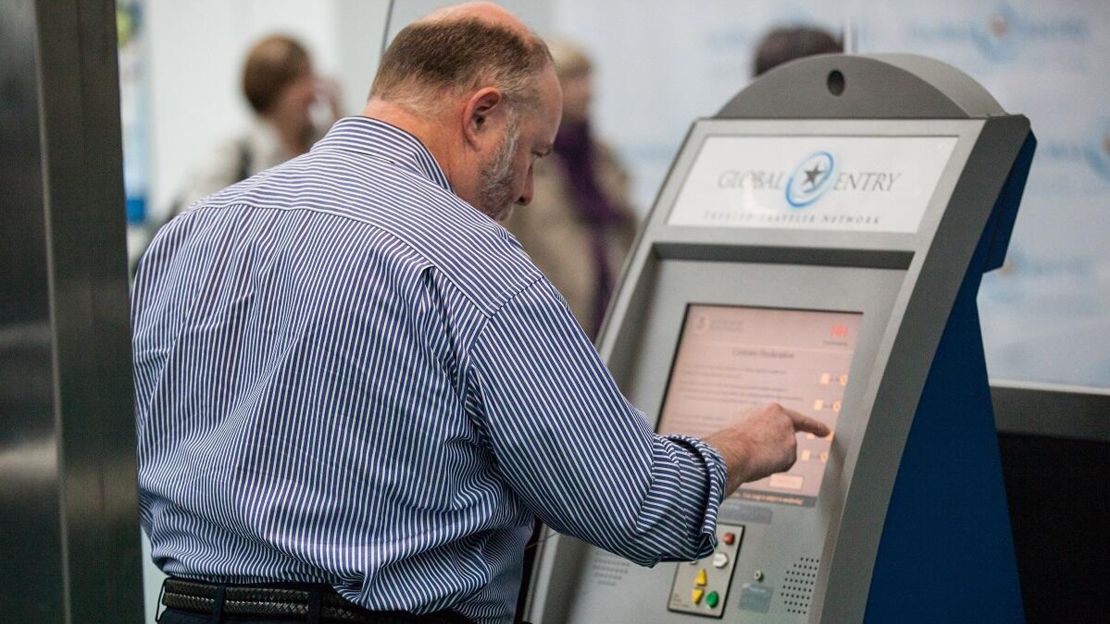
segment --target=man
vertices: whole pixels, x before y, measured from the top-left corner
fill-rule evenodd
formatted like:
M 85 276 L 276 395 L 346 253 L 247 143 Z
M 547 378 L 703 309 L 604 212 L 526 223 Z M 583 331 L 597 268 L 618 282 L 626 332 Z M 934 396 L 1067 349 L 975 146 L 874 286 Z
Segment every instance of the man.
M 560 89 L 545 46 L 514 17 L 492 4 L 468 4 L 435 13 L 402 31 L 384 55 L 363 116 L 342 120 L 307 154 L 209 197 L 164 227 L 141 263 L 132 300 L 142 516 L 156 562 L 168 575 L 163 622 L 218 621 L 225 614 L 282 613 L 312 621 L 508 622 L 519 590 L 522 550 L 535 515 L 552 527 L 649 566 L 662 559 L 694 559 L 711 551 L 718 504 L 741 483 L 785 468 L 793 462 L 795 430 L 828 434 L 821 424 L 773 405 L 707 440 L 657 436 L 622 395 L 558 294 L 496 220 L 531 200 L 531 163 L 550 152 L 560 118 Z

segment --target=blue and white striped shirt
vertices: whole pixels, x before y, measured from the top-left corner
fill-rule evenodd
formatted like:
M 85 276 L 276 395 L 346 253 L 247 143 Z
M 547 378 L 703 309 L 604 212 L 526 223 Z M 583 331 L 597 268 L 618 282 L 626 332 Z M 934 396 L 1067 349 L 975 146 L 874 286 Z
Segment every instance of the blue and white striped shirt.
M 150 536 L 154 561 L 169 575 L 223 582 L 297 581 L 329 583 L 348 599 L 369 609 L 428 612 L 450 607 L 479 622 L 510 621 L 520 584 L 522 552 L 535 515 L 560 532 L 573 535 L 639 563 L 695 558 L 709 554 L 726 473 L 717 451 L 692 438 L 657 436 L 623 396 L 562 300 L 507 231 L 457 197 L 433 157 L 415 137 L 379 121 L 358 117 L 341 120 L 309 153 L 208 197 L 162 228 L 140 264 L 132 298 L 142 523 Z

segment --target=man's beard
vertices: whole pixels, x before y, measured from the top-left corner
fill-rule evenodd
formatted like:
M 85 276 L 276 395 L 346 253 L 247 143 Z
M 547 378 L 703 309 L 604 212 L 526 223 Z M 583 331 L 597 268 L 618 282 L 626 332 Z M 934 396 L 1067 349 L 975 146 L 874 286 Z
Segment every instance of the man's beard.
M 517 199 L 514 195 L 512 166 L 518 140 L 516 119 L 510 119 L 505 136 L 491 162 L 481 171 L 481 184 L 478 209 L 498 222 L 507 219 Z

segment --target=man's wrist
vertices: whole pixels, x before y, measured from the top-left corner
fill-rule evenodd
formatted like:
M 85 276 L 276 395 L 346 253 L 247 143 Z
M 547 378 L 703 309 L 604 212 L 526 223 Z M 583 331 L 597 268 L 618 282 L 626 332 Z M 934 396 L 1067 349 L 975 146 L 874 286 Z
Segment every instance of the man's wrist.
M 749 460 L 751 456 L 751 450 L 745 437 L 740 435 L 728 435 L 724 431 L 704 440 L 717 450 L 725 464 L 726 472 L 726 497 L 736 490 L 746 479 L 749 472 Z

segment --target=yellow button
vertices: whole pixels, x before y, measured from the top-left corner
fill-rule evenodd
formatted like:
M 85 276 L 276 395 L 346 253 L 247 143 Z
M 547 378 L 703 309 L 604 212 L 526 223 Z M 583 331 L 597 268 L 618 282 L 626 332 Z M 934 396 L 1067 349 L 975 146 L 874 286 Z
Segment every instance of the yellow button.
M 691 596 L 692 600 L 695 605 L 699 604 L 704 594 L 704 590 L 700 589 L 693 589 Z
M 701 587 L 707 585 L 707 575 L 705 570 L 701 569 L 698 573 L 695 580 L 695 585 Z

